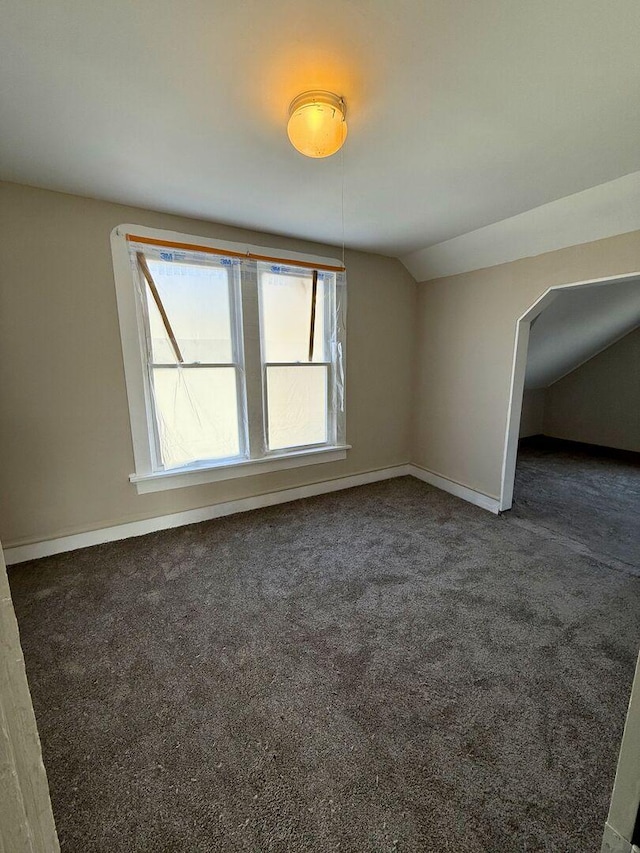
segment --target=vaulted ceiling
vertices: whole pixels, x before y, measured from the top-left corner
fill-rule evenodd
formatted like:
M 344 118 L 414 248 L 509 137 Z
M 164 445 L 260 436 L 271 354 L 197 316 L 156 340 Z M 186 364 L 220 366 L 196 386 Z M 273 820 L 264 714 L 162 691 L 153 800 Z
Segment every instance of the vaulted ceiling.
M 559 290 L 553 302 L 535 319 L 531 326 L 525 382 L 525 388 L 540 388 L 547 387 L 569 373 L 640 325 L 640 278 L 633 278 L 626 281 Z
M 344 165 L 345 233 L 346 245 L 400 256 L 640 169 L 640 63 L 638 59 L 640 4 L 635 0 L 537 0 L 533 3 L 510 0 L 208 0 L 112 0 L 102 3 L 79 0 L 4 0 L 0 33 L 0 178 L 259 229 L 339 244 L 342 239 L 342 178 Z M 342 155 L 322 161 L 306 160 L 289 146 L 285 130 L 288 104 L 295 94 L 310 88 L 328 88 L 346 97 L 350 134 Z

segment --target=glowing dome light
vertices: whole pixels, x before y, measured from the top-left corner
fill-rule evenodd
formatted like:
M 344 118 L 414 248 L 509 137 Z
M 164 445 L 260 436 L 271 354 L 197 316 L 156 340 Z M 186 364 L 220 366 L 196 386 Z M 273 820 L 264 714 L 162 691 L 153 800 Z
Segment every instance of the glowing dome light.
M 290 104 L 287 131 L 289 139 L 294 147 L 303 155 L 313 158 L 324 158 L 336 153 L 342 146 L 347 136 L 346 106 L 342 98 L 332 93 L 324 91 L 308 91 L 297 96 Z

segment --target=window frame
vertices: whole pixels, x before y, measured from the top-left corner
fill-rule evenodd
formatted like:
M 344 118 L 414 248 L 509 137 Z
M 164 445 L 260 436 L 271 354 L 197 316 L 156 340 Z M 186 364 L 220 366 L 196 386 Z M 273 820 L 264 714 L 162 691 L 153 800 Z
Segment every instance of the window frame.
M 207 459 L 184 466 L 165 467 L 162 461 L 160 434 L 157 409 L 154 404 L 149 418 L 153 425 L 153 433 L 151 437 L 151 455 L 153 471 L 159 473 L 182 471 L 188 468 L 230 464 L 244 460 L 248 457 L 249 439 L 246 428 L 246 414 L 247 402 L 246 395 L 244 345 L 242 330 L 241 291 L 240 277 L 236 266 L 224 267 L 228 296 L 231 345 L 231 358 L 230 362 L 208 363 L 197 362 L 171 363 L 156 363 L 153 359 L 153 352 L 150 340 L 149 293 L 143 282 L 139 282 L 140 286 L 145 292 L 146 299 L 141 299 L 140 316 L 142 332 L 147 344 L 141 339 L 146 361 L 145 379 L 149 387 L 149 399 L 153 398 L 156 384 L 155 373 L 156 369 L 175 369 L 188 370 L 211 369 L 233 369 L 236 389 L 239 453 L 234 456 Z
M 268 361 L 266 357 L 266 347 L 265 329 L 261 319 L 264 315 L 264 292 L 260 276 L 268 271 L 262 269 L 268 263 L 260 262 L 257 271 L 257 292 L 260 320 L 261 375 L 262 383 L 263 415 L 263 432 L 266 444 L 264 456 L 274 456 L 305 449 L 317 449 L 327 446 L 336 446 L 338 427 L 332 402 L 333 394 L 332 390 L 336 382 L 336 369 L 335 358 L 321 361 Z M 327 441 L 304 445 L 293 445 L 282 448 L 270 449 L 269 423 L 268 368 L 289 367 L 305 368 L 322 366 L 326 368 L 326 402 L 327 420 L 326 425 Z M 335 317 L 337 313 L 336 285 L 331 289 L 323 287 L 324 308 L 323 312 L 324 326 L 324 337 L 323 344 L 325 356 L 330 350 L 331 340 L 335 333 Z M 301 270 L 293 268 L 293 265 L 285 265 L 274 275 L 298 277 Z
M 239 351 L 233 354 L 244 367 L 244 382 L 238 379 L 238 399 L 248 425 L 248 433 L 240 438 L 240 444 L 247 452 L 247 456 L 228 459 L 203 461 L 179 468 L 159 469 L 155 408 L 152 397 L 144 318 L 132 273 L 127 233 L 153 239 L 205 247 L 247 255 L 257 255 L 268 263 L 271 258 L 277 264 L 283 253 L 292 267 L 298 261 L 305 265 L 342 266 L 338 259 L 277 250 L 130 224 L 121 224 L 111 231 L 111 244 L 135 469 L 129 478 L 141 494 L 322 463 L 344 460 L 351 445 L 345 444 L 346 414 L 342 406 L 339 428 L 330 422 L 334 412 L 331 404 L 335 397 L 335 353 L 328 371 L 328 443 L 273 451 L 268 450 L 266 439 L 266 391 L 263 387 L 262 338 L 259 305 L 258 260 L 254 279 L 248 288 L 240 285 L 238 271 L 228 282 L 233 298 L 232 320 L 235 324 L 236 345 Z M 344 371 L 344 352 L 345 340 L 341 340 L 340 366 Z M 262 446 L 258 447 L 258 419 L 264 436 Z M 252 365 L 260 364 L 258 376 Z M 258 329 L 257 339 L 250 329 Z M 344 321 L 344 305 L 340 314 Z

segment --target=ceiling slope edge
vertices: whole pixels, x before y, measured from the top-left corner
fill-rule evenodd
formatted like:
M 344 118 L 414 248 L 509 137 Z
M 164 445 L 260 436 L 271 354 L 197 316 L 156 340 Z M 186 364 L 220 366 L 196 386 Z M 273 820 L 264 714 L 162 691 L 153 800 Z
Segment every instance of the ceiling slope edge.
M 532 256 L 633 231 L 640 230 L 640 170 L 617 179 L 543 205 L 509 218 L 448 240 L 402 256 L 400 260 L 418 282 L 426 281 L 489 267 Z

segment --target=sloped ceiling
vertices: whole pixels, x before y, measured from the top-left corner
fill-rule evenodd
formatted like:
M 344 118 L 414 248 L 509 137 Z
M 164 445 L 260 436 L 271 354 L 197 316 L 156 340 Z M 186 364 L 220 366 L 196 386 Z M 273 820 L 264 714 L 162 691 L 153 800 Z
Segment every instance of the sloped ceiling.
M 640 325 L 640 278 L 621 283 L 607 284 L 560 291 L 553 302 L 535 319 L 531 327 L 525 383 L 525 388 L 530 389 L 547 387 L 569 373 Z
M 342 156 L 312 162 L 291 149 L 285 131 L 288 104 L 295 95 L 309 88 L 329 88 L 346 97 L 350 135 L 344 149 L 345 240 L 348 246 L 400 256 L 438 243 L 640 169 L 640 63 L 638 59 L 640 4 L 635 0 L 538 0 L 529 3 L 510 0 L 227 0 L 108 0 L 3 0 L 0 33 L 0 177 L 8 180 L 337 244 L 342 240 Z

